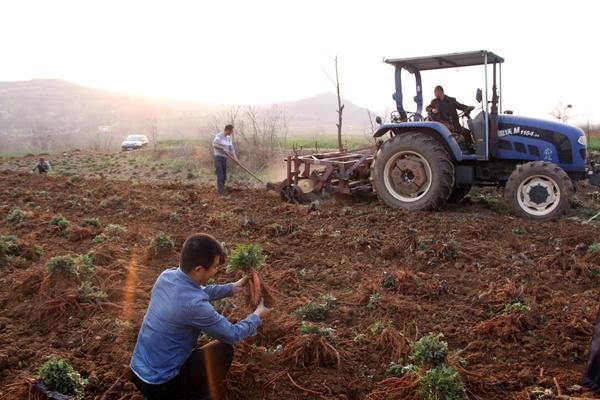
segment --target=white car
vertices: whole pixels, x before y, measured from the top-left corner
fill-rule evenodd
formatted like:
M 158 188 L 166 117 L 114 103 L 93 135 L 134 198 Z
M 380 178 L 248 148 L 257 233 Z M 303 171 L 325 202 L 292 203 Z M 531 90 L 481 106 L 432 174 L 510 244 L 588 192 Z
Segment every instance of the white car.
M 144 135 L 128 135 L 121 145 L 121 149 L 124 151 L 139 149 L 148 145 L 149 142 L 147 137 Z

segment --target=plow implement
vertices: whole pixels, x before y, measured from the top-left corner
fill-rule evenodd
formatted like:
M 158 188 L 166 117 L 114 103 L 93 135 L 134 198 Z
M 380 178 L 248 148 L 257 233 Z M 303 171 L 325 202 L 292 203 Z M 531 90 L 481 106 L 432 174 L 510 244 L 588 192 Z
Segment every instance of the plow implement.
M 325 193 L 337 193 L 350 194 L 361 191 L 371 191 L 372 189 L 369 179 L 371 166 L 376 148 L 372 147 L 351 151 L 314 153 L 306 155 L 293 154 L 286 158 L 287 168 L 287 177 L 283 182 L 267 184 L 267 189 L 278 192 L 284 201 L 298 203 L 313 201 Z

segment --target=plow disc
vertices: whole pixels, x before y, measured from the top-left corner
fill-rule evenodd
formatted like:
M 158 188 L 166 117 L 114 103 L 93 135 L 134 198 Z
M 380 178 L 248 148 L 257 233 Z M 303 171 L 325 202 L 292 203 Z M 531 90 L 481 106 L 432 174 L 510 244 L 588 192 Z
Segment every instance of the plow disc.
M 287 179 L 283 181 L 275 183 L 267 183 L 267 190 L 269 190 L 278 193 L 283 201 L 290 203 L 304 203 L 314 201 L 320 197 L 320 192 L 315 189 L 314 181 L 313 183 L 310 179 L 301 180 L 298 185 L 289 185 Z

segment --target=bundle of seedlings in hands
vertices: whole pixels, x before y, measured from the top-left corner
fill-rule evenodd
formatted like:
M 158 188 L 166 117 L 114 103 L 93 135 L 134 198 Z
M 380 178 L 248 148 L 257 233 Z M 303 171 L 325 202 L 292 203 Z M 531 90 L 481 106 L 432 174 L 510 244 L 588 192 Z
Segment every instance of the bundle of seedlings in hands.
M 257 244 L 240 244 L 232 251 L 228 258 L 229 259 L 228 272 L 234 272 L 239 271 L 249 277 L 247 288 L 247 302 L 250 308 L 256 308 L 260 302 L 263 297 L 265 306 L 272 307 L 274 303 L 272 289 L 266 283 L 261 281 L 258 270 L 266 262 L 266 256 L 263 255 L 261 246 Z

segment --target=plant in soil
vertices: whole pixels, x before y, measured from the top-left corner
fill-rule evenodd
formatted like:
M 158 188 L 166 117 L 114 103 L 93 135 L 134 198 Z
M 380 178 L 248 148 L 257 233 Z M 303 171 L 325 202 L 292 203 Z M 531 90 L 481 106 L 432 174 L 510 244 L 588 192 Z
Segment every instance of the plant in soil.
M 259 268 L 263 266 L 267 257 L 263 255 L 261 246 L 257 244 L 238 244 L 231 252 L 228 257 L 229 261 L 227 272 L 233 272 L 238 271 L 249 276 L 247 287 L 247 301 L 250 308 L 254 308 L 259 304 L 261 297 L 264 298 L 265 304 L 269 308 L 273 303 L 273 297 L 271 288 L 261 281 L 258 271 Z
M 296 366 L 306 367 L 311 365 L 328 367 L 333 366 L 339 367 L 341 360 L 340 352 L 335 348 L 335 339 L 333 335 L 334 330 L 332 328 L 322 327 L 309 322 L 303 321 L 300 329 L 301 335 L 291 337 L 284 342 L 282 355 L 284 362 L 289 362 Z
M 337 302 L 337 298 L 331 294 L 325 294 L 320 297 L 321 300 L 325 302 L 325 306 L 329 309 L 333 308 L 335 305 L 336 300 Z
M 397 285 L 397 282 L 394 276 L 390 274 L 386 271 L 384 271 L 383 276 L 383 277 L 380 282 L 380 284 L 381 288 L 391 290 L 396 289 Z
M 106 300 L 108 296 L 104 291 L 100 290 L 92 285 L 89 281 L 84 281 L 80 286 L 78 290 L 79 296 L 81 301 L 85 303 L 93 303 Z
M 96 235 L 92 241 L 93 243 L 98 244 L 104 243 L 106 240 L 106 236 L 103 235 L 105 234 L 98 234 L 100 235 Z
M 65 231 L 69 226 L 70 222 L 61 214 L 56 214 L 50 221 L 50 225 L 55 226 L 61 231 Z
M 459 245 L 455 240 L 450 240 L 448 243 L 444 244 L 442 248 L 440 253 L 441 253 L 442 258 L 448 261 L 452 261 L 456 259 L 458 257 Z
M 393 325 L 391 321 L 377 321 L 371 325 L 370 329 L 371 335 L 375 337 L 381 335 L 381 334 L 385 328 Z
M 446 360 L 448 352 L 448 343 L 442 340 L 444 336 L 441 333 L 437 334 L 430 333 L 413 343 L 411 359 L 416 365 L 426 365 L 434 367 L 442 365 Z
M 29 211 L 24 211 L 17 207 L 13 207 L 9 212 L 5 220 L 9 223 L 19 223 L 24 221 L 32 217 L 33 213 Z
M 414 364 L 408 364 L 404 365 L 403 363 L 390 362 L 390 363 L 384 374 L 387 377 L 399 377 L 403 376 L 408 373 L 416 373 L 417 369 Z
M 528 232 L 525 227 L 519 226 L 514 228 L 513 227 L 512 233 L 513 231 L 513 234 L 520 236 L 527 234 Z
M 458 369 L 447 363 L 448 344 L 442 340 L 443 335 L 430 333 L 412 345 L 412 363 L 405 364 L 401 361 L 397 362 L 391 362 L 385 372 L 386 379 L 380 382 L 377 389 L 366 398 L 374 400 L 382 400 L 390 398 L 421 400 L 464 400 L 466 396 L 465 387 Z M 459 357 L 454 357 L 450 364 L 465 362 Z
M 587 252 L 587 254 L 593 254 L 600 253 L 600 242 L 596 242 L 588 247 Z
M 336 299 L 333 295 L 329 294 L 321 296 L 321 300 L 325 303 L 310 302 L 303 306 L 296 309 L 294 313 L 303 319 L 311 321 L 323 321 L 328 317 L 330 309 L 334 307 Z
M 367 308 L 372 309 L 376 309 L 378 306 L 381 299 L 381 294 L 378 292 L 374 292 L 376 293 L 371 294 L 368 301 Z
M 67 362 L 65 360 L 53 357 L 42 365 L 38 371 L 41 382 L 49 389 L 57 391 L 62 394 L 67 395 L 71 395 L 78 399 L 83 398 L 84 394 L 84 388 L 87 383 L 86 379 L 82 378 L 80 374 Z
M 17 237 L 10 235 L 12 236 L 0 236 L 0 255 L 7 255 L 11 256 L 16 255 L 20 252 L 20 247 L 17 242 Z
M 98 218 L 88 218 L 84 220 L 84 224 L 95 228 L 101 228 L 101 224 Z
M 419 374 L 418 393 L 423 400 L 461 400 L 465 398 L 465 389 L 459 372 L 451 366 L 440 366 L 429 369 L 424 373 Z
M 311 321 L 322 321 L 326 319 L 328 315 L 329 311 L 327 305 L 310 302 L 305 305 L 296 309 L 294 313 L 301 318 Z
M 302 335 L 307 335 L 316 334 L 320 336 L 324 337 L 331 341 L 334 341 L 334 329 L 327 327 L 322 327 L 316 324 L 306 321 L 302 321 L 300 331 Z
M 384 355 L 391 358 L 393 360 L 402 360 L 407 359 L 411 351 L 410 344 L 403 334 L 390 324 L 388 324 L 374 340 L 375 348 Z
M 46 269 L 50 275 L 58 275 L 60 274 L 68 277 L 77 278 L 78 276 L 78 265 L 77 261 L 74 257 L 66 255 L 67 256 L 56 256 L 51 258 L 46 265 Z
M 152 239 L 151 246 L 153 250 L 156 254 L 160 254 L 167 253 L 173 250 L 175 246 L 174 240 L 167 234 L 162 232 L 160 232 Z
M 367 343 L 368 343 L 369 339 L 367 335 L 360 333 L 362 334 L 357 334 L 353 339 L 354 344 L 359 345 L 363 345 Z
M 526 313 L 530 311 L 530 307 L 526 304 L 524 302 L 518 301 L 512 301 L 507 303 L 506 303 L 504 307 L 504 311 L 508 313 L 514 311 L 522 313 Z
M 109 224 L 105 226 L 104 231 L 105 234 L 110 237 L 117 236 L 119 235 L 127 232 L 127 228 L 118 224 Z

